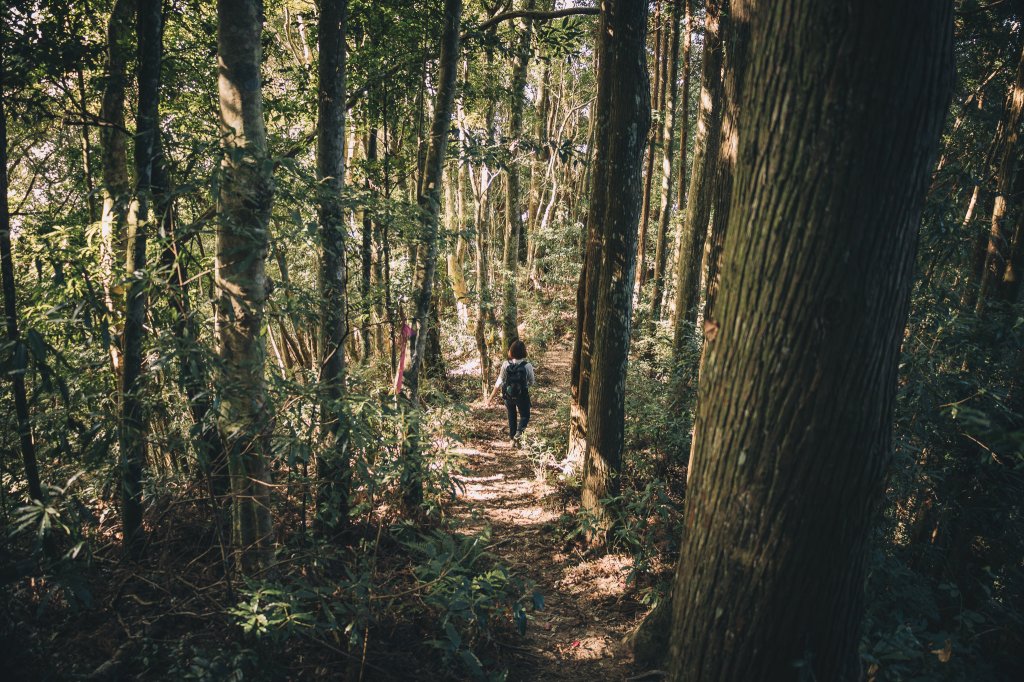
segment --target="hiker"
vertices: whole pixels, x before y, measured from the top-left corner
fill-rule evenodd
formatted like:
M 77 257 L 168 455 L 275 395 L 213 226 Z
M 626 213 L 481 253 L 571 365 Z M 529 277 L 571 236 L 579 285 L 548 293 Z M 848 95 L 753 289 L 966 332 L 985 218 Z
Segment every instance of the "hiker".
M 514 442 L 518 442 L 529 422 L 531 405 L 528 387 L 535 383 L 534 367 L 527 359 L 526 344 L 521 340 L 515 340 L 509 347 L 507 360 L 503 363 L 489 401 L 493 401 L 500 391 L 508 413 L 509 435 Z

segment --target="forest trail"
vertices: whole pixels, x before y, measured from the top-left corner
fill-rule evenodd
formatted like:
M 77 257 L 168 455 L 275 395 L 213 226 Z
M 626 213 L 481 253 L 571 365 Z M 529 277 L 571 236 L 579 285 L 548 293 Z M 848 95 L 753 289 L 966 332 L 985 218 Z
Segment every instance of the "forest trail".
M 514 449 L 507 437 L 504 406 L 497 402 L 488 406 L 473 404 L 462 453 L 466 456 L 469 474 L 460 478 L 464 486 L 453 511 L 465 531 L 478 531 L 489 525 L 492 531 L 491 550 L 510 569 L 534 582 L 544 599 L 544 610 L 532 612 L 525 636 L 500 643 L 505 664 L 509 667 L 509 680 L 625 680 L 632 674 L 631 657 L 620 642 L 645 610 L 626 587 L 629 558 L 620 554 L 588 559 L 577 547 L 567 546 L 557 528 L 560 515 L 573 512 L 574 504 L 540 474 L 541 466 L 527 449 Z M 527 441 L 531 431 L 566 428 L 557 421 L 558 408 L 567 402 L 572 347 L 565 341 L 553 345 L 539 357 L 531 358 L 537 369 L 537 385 L 531 392 L 533 407 Z

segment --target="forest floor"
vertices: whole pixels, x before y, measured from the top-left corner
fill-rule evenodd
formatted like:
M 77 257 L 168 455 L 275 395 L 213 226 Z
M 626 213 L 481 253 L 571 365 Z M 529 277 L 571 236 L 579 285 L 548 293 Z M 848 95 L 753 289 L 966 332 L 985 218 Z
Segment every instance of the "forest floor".
M 550 347 L 547 352 L 531 360 L 536 366 L 538 386 L 531 392 L 533 406 L 526 447 L 517 450 L 508 439 L 505 409 L 500 402 L 472 405 L 461 453 L 465 456 L 469 475 L 460 477 L 464 487 L 452 513 L 466 532 L 491 528 L 491 551 L 511 570 L 533 582 L 544 598 L 544 610 L 533 612 L 525 635 L 517 641 L 500 645 L 509 666 L 509 680 L 626 680 L 633 674 L 632 659 L 622 641 L 646 610 L 625 581 L 632 562 L 627 555 L 587 556 L 575 542 L 566 541 L 559 525 L 576 507 L 557 477 L 529 447 L 531 433 L 568 428 L 558 420 L 558 407 L 568 403 L 571 349 L 564 340 Z

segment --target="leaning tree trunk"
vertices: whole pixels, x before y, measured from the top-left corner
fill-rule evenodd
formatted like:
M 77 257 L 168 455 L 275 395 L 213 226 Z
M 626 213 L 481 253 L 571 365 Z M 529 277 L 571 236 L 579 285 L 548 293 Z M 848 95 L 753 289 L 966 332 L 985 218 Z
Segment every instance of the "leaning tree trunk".
M 631 327 L 632 301 L 635 272 L 637 231 L 641 209 L 643 156 L 651 117 L 645 46 L 647 0 L 607 1 L 602 17 L 601 36 L 602 71 L 608 71 L 607 79 L 601 77 L 599 87 L 615 86 L 607 97 L 598 96 L 598 101 L 608 106 L 603 134 L 609 138 L 604 147 L 605 155 L 596 158 L 595 163 L 609 167 L 603 173 L 605 184 L 597 189 L 592 200 L 606 202 L 599 228 L 604 235 L 598 289 L 586 293 L 597 298 L 587 417 L 587 448 L 584 462 L 582 500 L 583 507 L 595 520 L 594 542 L 604 543 L 612 525 L 612 516 L 603 501 L 618 492 L 624 430 L 624 392 Z
M 518 338 L 517 276 L 520 259 L 520 244 L 523 232 L 521 178 L 520 166 L 514 153 L 506 171 L 506 182 L 505 213 L 506 227 L 503 256 L 504 304 L 502 318 L 503 341 L 506 349 Z M 523 117 L 530 52 L 531 22 L 527 18 L 525 27 L 521 32 L 512 79 L 510 113 L 510 135 L 514 147 L 521 145 L 523 132 Z M 532 10 L 535 4 L 534 0 L 529 0 L 527 10 Z
M 445 22 L 440 51 L 438 84 L 429 144 L 418 201 L 422 217 L 423 258 L 417 270 L 414 298 L 414 335 L 412 339 L 412 353 L 404 375 L 407 400 L 414 410 L 418 397 L 420 373 L 426 349 L 438 255 L 438 239 L 443 171 L 448 142 L 448 134 L 454 103 L 459 56 L 459 35 L 462 7 L 462 0 L 445 0 L 444 8 Z M 404 447 L 402 484 L 404 505 L 409 512 L 417 508 L 423 499 L 422 468 L 419 420 L 415 415 Z
M 693 681 L 768 679 L 860 680 L 862 673 L 858 654 L 869 538 L 888 463 L 898 354 L 907 313 L 918 223 L 952 83 L 952 3 L 885 2 L 851 3 L 838 0 L 788 0 L 770 3 L 733 1 L 732 21 L 751 23 L 751 59 L 740 111 L 740 145 L 726 241 L 723 285 L 717 302 L 718 332 L 707 340 L 706 362 L 700 385 L 680 559 L 674 586 L 671 679 Z
M 723 43 L 727 29 L 728 18 L 723 9 L 727 10 L 728 0 L 707 0 L 706 7 L 703 60 L 697 126 L 692 169 L 685 213 L 678 240 L 674 324 L 674 345 L 677 355 L 684 349 L 689 332 L 696 321 L 702 259 L 711 210 L 711 198 L 721 132 L 722 82 L 721 74 Z
M 6 106 L 6 94 L 3 89 L 6 73 L 6 56 L 0 51 L 0 273 L 2 284 L 6 333 L 12 356 L 16 361 L 9 372 L 15 405 L 16 422 L 24 469 L 30 497 L 37 502 L 45 501 L 39 476 L 25 383 L 25 374 L 27 367 L 27 358 L 20 337 L 18 323 L 15 274 L 13 260 L 8 193 Z M 7 40 L 1 40 L 0 47 L 5 47 Z
M 228 457 L 233 498 L 233 544 L 243 571 L 252 571 L 269 564 L 272 558 L 272 533 L 268 469 L 269 432 L 272 415 L 264 378 L 265 344 L 261 329 L 269 284 L 264 270 L 268 247 L 268 229 L 273 196 L 273 180 L 268 156 L 260 78 L 262 1 L 256 0 L 218 0 L 219 98 L 224 152 L 219 189 L 220 222 L 217 237 L 216 279 L 217 313 L 216 330 L 219 346 L 219 425 Z
M 319 227 L 321 244 L 320 283 L 320 352 L 321 426 L 326 442 L 316 461 L 318 479 L 316 525 L 319 530 L 343 527 L 347 523 L 350 477 L 348 426 L 344 406 L 345 363 L 344 346 L 348 331 L 347 308 L 346 230 L 342 200 L 345 177 L 346 64 L 345 37 L 348 0 L 321 0 L 319 23 L 318 110 L 317 135 L 317 176 L 319 195 Z
M 153 178 L 158 146 L 158 125 L 162 44 L 162 3 L 158 0 L 138 0 L 137 18 L 138 54 L 138 103 L 136 120 L 135 159 L 137 186 L 129 217 L 126 250 L 126 271 L 128 280 L 122 349 L 123 361 L 121 376 L 121 410 L 119 432 L 121 459 L 123 539 L 126 553 L 137 557 L 141 552 L 143 539 L 142 522 L 142 480 L 146 459 L 147 432 L 141 391 L 143 326 L 146 313 L 147 298 L 145 273 L 147 236 L 150 220 L 150 208 L 153 203 Z
M 681 11 L 685 2 L 687 15 L 686 30 L 689 31 L 689 0 L 673 0 L 670 30 L 666 92 L 661 131 L 662 147 L 662 186 L 656 242 L 651 313 L 652 320 L 660 319 L 664 285 L 664 272 L 667 261 L 667 238 L 671 217 L 673 184 L 672 179 L 672 170 L 674 151 L 673 136 L 676 111 L 678 56 L 679 48 Z M 639 264 L 643 267 L 642 257 Z

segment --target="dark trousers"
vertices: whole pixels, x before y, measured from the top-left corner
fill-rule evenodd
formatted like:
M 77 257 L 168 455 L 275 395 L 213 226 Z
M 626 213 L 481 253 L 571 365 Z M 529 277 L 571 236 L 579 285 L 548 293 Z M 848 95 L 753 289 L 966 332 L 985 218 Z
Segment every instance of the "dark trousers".
M 529 423 L 531 406 L 529 394 L 525 394 L 516 399 L 505 399 L 505 403 L 508 415 L 509 430 L 510 438 L 514 438 L 517 432 L 523 431 Z

